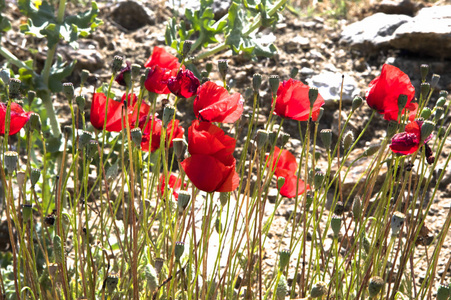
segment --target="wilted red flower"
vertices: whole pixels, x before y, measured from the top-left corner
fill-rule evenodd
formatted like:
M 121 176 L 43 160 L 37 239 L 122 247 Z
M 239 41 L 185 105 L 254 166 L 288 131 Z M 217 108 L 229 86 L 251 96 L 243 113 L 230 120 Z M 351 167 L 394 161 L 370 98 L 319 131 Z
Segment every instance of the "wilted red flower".
M 195 98 L 193 106 L 194 112 L 197 118 L 202 121 L 226 123 L 232 123 L 238 120 L 242 114 L 243 110 L 243 103 L 244 101 L 241 94 L 237 93 L 229 95 L 228 91 L 224 88 L 210 81 L 207 81 L 199 87 L 197 97 Z
M 14 102 L 11 102 L 10 111 L 10 120 L 9 135 L 13 135 L 19 132 L 23 128 L 30 118 L 31 112 L 25 112 L 20 105 Z M 0 134 L 3 135 L 5 134 L 5 122 L 7 107 L 7 103 L 0 103 Z
M 274 148 L 274 152 L 271 158 L 266 154 L 267 166 L 271 163 L 274 174 L 277 178 L 282 177 L 286 180 L 285 181 L 282 187 L 278 187 L 280 190 L 280 194 L 285 197 L 291 198 L 296 196 L 296 185 L 298 185 L 298 195 L 303 193 L 310 188 L 302 180 L 297 177 L 296 173 L 298 165 L 295 156 L 285 149 L 281 150 L 277 146 Z
M 176 77 L 171 77 L 168 82 L 167 85 L 170 91 L 174 94 L 179 97 L 189 98 L 196 94 L 198 88 L 200 84 L 199 80 L 194 75 L 190 70 L 180 70 Z
M 287 118 L 299 121 L 307 121 L 309 116 L 310 109 L 309 90 L 309 86 L 304 84 L 301 82 L 290 78 L 288 81 L 283 81 L 279 86 L 275 103 L 274 114 L 284 118 Z M 318 94 L 318 96 L 312 108 L 312 117 L 313 121 L 316 121 L 319 115 L 321 106 L 323 106 L 325 102 L 321 95 Z
M 124 78 L 124 74 L 126 73 L 130 73 L 131 71 L 131 64 L 130 62 L 126 62 L 126 67 L 122 68 L 118 74 L 116 75 L 115 80 L 118 84 L 122 86 L 126 86 L 126 83 Z
M 406 95 L 408 100 L 406 106 L 408 108 L 415 95 L 415 90 L 409 79 L 408 75 L 407 75 L 397 68 L 391 65 L 384 64 L 382 68 L 381 75 L 373 80 L 369 85 L 369 88 L 366 92 L 366 100 L 369 106 L 384 115 L 384 119 L 397 121 L 399 109 L 398 106 L 398 99 L 401 94 Z
M 122 111 L 125 106 L 124 102 L 125 98 L 125 93 L 120 102 L 109 98 L 108 104 L 107 121 L 105 130 L 111 132 L 119 132 L 123 129 L 122 124 Z M 90 120 L 92 125 L 99 130 L 103 130 L 105 116 L 106 96 L 102 93 L 95 93 L 93 99 L 91 106 Z M 132 98 L 130 101 L 130 94 L 128 97 L 127 111 L 130 127 L 133 129 L 137 118 L 141 118 L 147 115 L 151 107 L 142 101 L 140 108 L 138 109 L 137 97 L 134 93 Z M 139 116 L 137 115 L 139 110 Z
M 177 200 L 178 199 L 179 191 L 181 187 L 181 178 L 179 178 L 175 175 L 171 173 L 171 174 L 168 181 L 168 189 L 172 189 L 175 200 Z M 164 189 L 165 177 L 163 173 L 160 177 L 159 185 L 159 189 L 162 196 L 164 193 Z M 184 185 L 184 188 L 186 188 L 186 182 Z
M 391 142 L 390 149 L 395 153 L 406 155 L 414 153 L 420 146 L 421 138 L 421 128 L 423 124 L 423 121 L 415 121 L 406 125 L 405 132 L 395 134 L 392 138 Z M 431 135 L 424 140 L 424 144 L 429 141 L 433 137 Z
M 143 151 L 149 151 L 149 142 L 150 144 L 150 151 L 153 152 L 160 148 L 161 135 L 162 127 L 162 121 L 157 118 L 152 119 L 148 121 L 146 126 L 142 132 L 142 138 L 141 147 Z M 165 142 L 167 142 L 171 137 L 171 141 L 169 147 L 173 147 L 173 139 L 178 138 L 182 138 L 184 134 L 184 128 L 179 126 L 179 120 L 171 120 L 168 124 L 166 132 L 166 137 Z M 143 122 L 141 122 L 140 126 L 144 126 Z M 149 139 L 152 138 L 152 140 Z
M 233 152 L 235 148 L 236 140 L 229 136 L 225 135 L 223 131 L 218 127 L 208 122 L 200 122 L 195 120 L 189 128 L 188 137 L 188 150 L 191 156 L 187 158 L 181 163 L 182 167 L 190 180 L 198 189 L 208 192 L 229 192 L 235 190 L 239 184 L 239 177 L 235 170 L 236 161 L 233 156 Z

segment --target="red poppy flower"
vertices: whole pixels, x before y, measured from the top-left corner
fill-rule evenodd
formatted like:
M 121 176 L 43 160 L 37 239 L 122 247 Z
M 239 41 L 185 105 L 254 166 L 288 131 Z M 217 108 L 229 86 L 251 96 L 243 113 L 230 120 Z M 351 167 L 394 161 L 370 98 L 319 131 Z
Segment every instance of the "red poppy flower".
M 200 86 L 197 92 L 198 94 L 194 101 L 193 107 L 195 115 L 199 120 L 211 122 L 232 123 L 238 120 L 242 114 L 243 110 L 243 103 L 244 101 L 241 94 L 237 93 L 230 95 L 224 87 L 219 86 L 213 82 L 208 81 Z
M 196 94 L 198 88 L 200 84 L 199 80 L 198 80 L 190 70 L 180 70 L 176 77 L 171 77 L 168 82 L 167 86 L 172 93 L 179 97 L 189 98 Z
M 20 105 L 14 102 L 11 102 L 10 111 L 10 120 L 9 135 L 13 135 L 19 132 L 23 128 L 30 118 L 31 112 L 25 112 Z M 3 135 L 5 134 L 5 122 L 7 107 L 7 103 L 0 103 L 0 134 Z
M 420 146 L 421 138 L 421 128 L 423 124 L 423 121 L 415 121 L 406 125 L 405 132 L 395 134 L 392 138 L 391 142 L 390 149 L 395 153 L 406 155 L 414 153 Z M 431 135 L 425 139 L 424 144 L 429 141 L 433 137 Z
M 276 178 L 282 177 L 286 179 L 282 187 L 278 187 L 282 196 L 286 197 L 291 198 L 296 196 L 296 186 L 297 184 L 298 194 L 299 195 L 303 193 L 309 189 L 309 185 L 307 185 L 300 179 L 296 175 L 298 165 L 295 158 L 293 154 L 286 150 L 281 150 L 276 145 L 273 155 L 270 160 L 269 155 L 266 156 L 267 163 L 267 167 L 271 163 L 274 171 L 274 175 L 278 177 Z M 279 160 L 277 161 L 278 156 Z
M 124 78 L 125 73 L 130 73 L 131 71 L 131 64 L 130 62 L 126 62 L 126 67 L 122 68 L 118 74 L 116 75 L 115 80 L 118 84 L 122 86 L 126 86 L 126 82 Z
M 196 121 L 195 119 L 189 129 L 188 136 L 188 150 L 191 156 L 187 158 L 181 163 L 182 167 L 190 180 L 198 189 L 208 192 L 229 192 L 235 190 L 239 184 L 239 177 L 235 170 L 236 161 L 233 155 L 236 142 L 232 137 L 225 135 L 223 131 L 218 127 L 210 123 Z
M 177 69 L 180 67 L 180 63 L 178 61 L 177 57 L 176 57 L 169 53 L 163 48 L 161 47 L 155 46 L 152 52 L 152 54 L 144 65 L 145 68 L 152 67 L 157 65 L 162 68 L 169 69 Z
M 175 200 L 178 200 L 179 191 L 181 187 L 181 178 L 179 178 L 175 175 L 171 173 L 171 174 L 168 181 L 168 189 L 172 189 Z M 164 193 L 164 189 L 165 177 L 163 173 L 160 177 L 159 185 L 159 189 L 162 196 Z M 184 185 L 184 188 L 186 188 L 186 182 Z
M 287 81 L 283 81 L 279 86 L 275 103 L 274 114 L 282 117 L 300 121 L 307 121 L 309 116 L 310 108 L 309 91 L 310 87 L 297 80 L 290 79 Z M 316 121 L 319 115 L 321 106 L 323 106 L 325 102 L 321 95 L 318 94 L 317 100 L 315 102 L 312 109 L 312 117 L 313 121 Z
M 154 120 L 150 119 L 147 124 L 142 133 L 142 138 L 141 147 L 143 151 L 149 151 L 149 142 L 150 144 L 150 151 L 153 152 L 160 148 L 161 135 L 162 127 L 162 121 L 156 117 Z M 174 120 L 169 122 L 166 132 L 166 141 L 168 141 L 171 137 L 171 141 L 169 147 L 173 147 L 173 139 L 178 138 L 182 138 L 184 134 L 184 130 L 183 127 L 179 127 L 179 120 Z M 141 122 L 140 126 L 144 126 L 143 122 Z M 152 139 L 150 142 L 150 137 Z
M 406 95 L 408 100 L 406 106 L 408 108 L 415 95 L 415 90 L 409 79 L 408 75 L 407 75 L 397 68 L 391 65 L 384 64 L 382 68 L 381 75 L 373 80 L 369 85 L 369 88 L 366 93 L 366 100 L 369 106 L 384 115 L 384 120 L 397 120 L 399 111 L 398 104 L 398 99 L 401 94 Z
M 105 130 L 111 132 L 120 132 L 122 129 L 122 111 L 124 108 L 125 93 L 120 102 L 109 98 L 108 104 L 107 117 L 107 121 Z M 95 93 L 92 101 L 90 119 L 91 123 L 96 129 L 101 130 L 103 129 L 105 116 L 106 96 L 102 93 Z M 129 94 L 128 98 L 127 111 L 130 127 L 133 128 L 138 116 L 137 97 L 133 94 L 132 101 Z M 142 103 L 139 109 L 139 119 L 147 115 L 150 109 L 150 106 L 143 102 Z

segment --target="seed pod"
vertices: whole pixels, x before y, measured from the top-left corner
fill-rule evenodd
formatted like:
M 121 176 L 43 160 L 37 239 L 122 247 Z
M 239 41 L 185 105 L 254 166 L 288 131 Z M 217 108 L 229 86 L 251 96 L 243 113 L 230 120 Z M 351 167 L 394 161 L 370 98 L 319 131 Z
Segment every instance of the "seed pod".
M 356 196 L 354 199 L 352 209 L 353 214 L 354 218 L 354 220 L 359 220 L 361 216 L 362 211 L 361 204 L 362 206 L 361 200 L 359 196 Z
M 284 147 L 287 143 L 289 140 L 290 136 L 289 134 L 285 132 L 281 132 L 279 137 L 281 141 L 281 146 Z
M 398 108 L 401 112 L 404 109 L 407 103 L 408 99 L 407 95 L 401 94 L 400 94 L 398 98 Z
M 259 129 L 257 132 L 256 137 L 257 149 L 261 150 L 262 148 L 263 150 L 268 140 L 269 136 L 269 134 L 267 130 Z
M 179 194 L 177 204 L 179 213 L 183 213 L 183 212 L 186 208 L 188 205 L 191 198 L 191 196 L 188 191 L 183 191 L 183 190 L 179 192 Z
M 275 129 L 274 131 L 270 131 L 268 136 L 268 140 L 271 146 L 274 147 L 276 143 L 278 137 L 278 133 Z
M 293 79 L 298 75 L 299 69 L 297 67 L 293 67 L 290 72 L 290 78 L 294 78 Z
M 115 74 L 120 71 L 121 71 L 123 62 L 123 57 L 117 55 L 113 57 L 112 70 L 113 74 Z
M 256 73 L 256 74 L 253 75 L 253 92 L 257 94 L 261 86 L 262 78 L 261 74 Z
M 330 150 L 332 138 L 332 130 L 330 129 L 324 129 L 320 131 L 320 137 L 322 142 L 324 146 L 327 150 Z
M 184 242 L 176 242 L 175 244 L 175 248 L 174 252 L 176 260 L 176 261 L 180 262 L 180 259 L 184 252 Z
M 320 107 L 318 116 L 316 122 L 317 123 L 319 123 L 324 114 L 324 108 L 322 107 Z
M 171 105 L 168 105 L 164 107 L 162 120 L 163 124 L 166 128 L 170 121 L 171 122 L 175 115 L 175 107 Z
M 391 226 L 392 236 L 397 236 L 401 229 L 404 223 L 406 216 L 402 213 L 398 211 L 395 211 L 393 215 L 391 221 Z
M 53 239 L 53 245 L 55 260 L 56 263 L 61 264 L 63 261 L 63 247 L 61 238 L 59 235 L 55 235 Z
M 277 91 L 279 87 L 279 76 L 277 75 L 271 75 L 269 78 L 269 80 L 271 91 L 274 97 L 277 93 Z
M 291 253 L 289 249 L 286 249 L 279 252 L 279 269 L 282 270 L 289 264 L 290 258 Z
M 387 138 L 392 138 L 395 133 L 397 132 L 398 126 L 398 125 L 397 121 L 389 121 L 387 128 Z
M 148 288 L 151 292 L 155 291 L 158 286 L 158 276 L 156 271 L 149 263 L 145 268 L 145 277 L 147 282 L 147 286 Z
M 36 168 L 32 168 L 30 171 L 30 181 L 32 186 L 34 186 L 38 181 L 40 177 L 41 173 L 41 171 L 40 170 Z
M 193 41 L 189 40 L 185 40 L 183 44 L 182 53 L 183 57 L 185 57 L 190 53 L 192 45 L 193 45 Z
M 439 300 L 448 300 L 450 296 L 450 290 L 449 286 L 443 285 L 442 284 L 438 287 L 437 291 L 437 294 L 436 299 Z
M 83 69 L 81 72 L 80 80 L 81 82 L 80 84 L 83 86 L 86 82 L 88 78 L 90 73 L 89 70 Z
M 434 89 L 436 88 L 440 79 L 440 75 L 437 74 L 433 74 L 431 80 L 431 88 Z
M 369 279 L 368 289 L 370 298 L 377 296 L 377 295 L 382 289 L 384 285 L 385 284 L 383 279 L 377 276 L 375 276 Z
M 421 83 L 420 88 L 420 93 L 424 100 L 425 99 L 426 99 L 430 91 L 431 87 L 432 86 L 428 83 L 424 82 L 425 83 Z
M 314 180 L 314 185 L 316 189 L 319 189 L 321 186 L 324 180 L 325 176 L 323 172 L 322 171 L 318 171 L 315 173 Z
M 33 209 L 31 204 L 23 204 L 22 207 L 22 218 L 24 223 L 26 223 L 30 221 L 32 216 Z
M 308 94 L 310 103 L 310 107 L 313 107 L 316 100 L 317 100 L 318 94 L 318 89 L 315 87 L 310 87 L 309 90 Z
M 7 85 L 9 83 L 10 79 L 10 71 L 9 69 L 5 69 L 1 68 L 0 71 L 0 84 L 5 85 Z
M 365 235 L 363 235 L 362 240 L 362 245 L 366 253 L 369 254 L 371 245 L 371 243 L 367 236 Z
M 218 66 L 219 72 L 221 76 L 222 79 L 225 80 L 228 70 L 228 61 L 226 60 L 219 60 L 218 62 Z
M 183 160 L 184 158 L 187 145 L 187 143 L 185 139 L 183 138 L 176 138 L 174 139 L 173 140 L 173 149 L 176 156 L 179 161 Z
M 444 106 L 446 103 L 446 98 L 444 97 L 439 97 L 436 103 L 436 107 L 444 107 Z
M 345 152 L 349 150 L 351 146 L 354 141 L 354 136 L 352 132 L 353 131 L 349 131 L 344 135 L 343 142 L 343 147 Z
M 19 184 L 19 189 L 22 190 L 23 188 L 24 182 L 25 184 L 26 173 L 23 171 L 18 171 L 16 174 L 17 180 L 18 186 Z
M 11 174 L 15 171 L 17 167 L 18 157 L 18 153 L 14 151 L 7 151 L 4 155 L 4 160 L 5 166 L 9 174 Z
M 426 79 L 427 75 L 429 71 L 429 65 L 427 64 L 423 64 L 420 66 L 420 70 L 422 81 L 424 82 Z
M 448 95 L 448 91 L 444 90 L 441 90 L 439 93 L 439 97 L 442 97 L 446 99 Z
M 65 82 L 67 83 L 63 83 L 63 93 L 64 93 L 66 97 L 69 101 L 70 103 L 73 99 L 74 95 L 75 94 L 74 89 L 73 83 L 69 82 Z
M 276 296 L 277 300 L 284 300 L 288 289 L 288 286 L 286 278 L 284 275 L 281 275 L 277 286 L 276 289 Z
M 33 91 L 28 91 L 27 100 L 28 98 L 28 104 L 31 106 L 33 102 L 36 97 L 36 93 Z
M 436 107 L 435 114 L 434 118 L 435 122 L 438 122 L 444 113 L 444 108 L 442 107 Z
M 84 96 L 77 96 L 75 100 L 76 103 L 78 107 L 80 112 L 83 112 L 85 107 L 86 100 Z
M 140 128 L 133 128 L 130 132 L 131 138 L 137 148 L 140 148 L 141 146 L 142 136 L 142 132 Z
M 431 109 L 430 109 L 427 107 L 425 107 L 421 112 L 420 116 L 424 119 L 426 120 L 427 119 L 431 116 L 432 112 Z
M 155 258 L 155 264 L 154 262 L 155 269 L 157 273 L 157 274 L 161 274 L 160 273 L 164 264 L 164 259 L 162 258 Z
M 424 122 L 421 127 L 421 140 L 423 141 L 427 139 L 432 133 L 432 132 L 435 127 L 435 123 L 431 121 L 424 121 Z
M 342 217 L 340 216 L 334 215 L 333 217 L 332 215 L 331 223 L 330 223 L 332 230 L 334 234 L 334 238 L 338 238 L 341 226 L 342 221 Z
M 12 99 L 18 98 L 20 94 L 21 81 L 20 80 L 15 78 L 11 78 L 9 82 L 9 98 Z
M 114 294 L 113 293 L 117 287 L 119 280 L 118 276 L 113 274 L 109 274 L 111 275 L 108 275 L 104 282 L 104 286 L 106 289 L 108 295 Z
M 342 201 L 338 201 L 335 206 L 334 210 L 334 214 L 338 216 L 342 216 L 345 210 L 345 207 Z
M 320 298 L 327 294 L 327 285 L 323 282 L 321 281 L 314 284 L 311 289 L 310 296 L 312 298 Z

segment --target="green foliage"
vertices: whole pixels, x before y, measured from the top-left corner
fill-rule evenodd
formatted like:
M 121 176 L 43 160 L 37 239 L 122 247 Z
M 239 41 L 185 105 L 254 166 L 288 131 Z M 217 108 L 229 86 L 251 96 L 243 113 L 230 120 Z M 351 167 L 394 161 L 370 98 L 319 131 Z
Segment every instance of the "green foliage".
M 0 14 L 0 33 L 5 32 L 11 29 L 11 24 L 9 20 L 5 17 Z M 0 0 L 0 12 L 3 11 L 4 11 L 6 5 L 5 4 L 5 0 Z

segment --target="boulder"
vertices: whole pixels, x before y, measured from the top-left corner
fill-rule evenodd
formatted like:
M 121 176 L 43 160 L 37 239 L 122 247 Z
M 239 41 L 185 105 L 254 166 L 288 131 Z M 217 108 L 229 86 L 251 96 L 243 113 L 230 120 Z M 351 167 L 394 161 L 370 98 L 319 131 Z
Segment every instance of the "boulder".
M 410 16 L 414 16 L 418 9 L 419 5 L 416 3 L 414 3 L 410 0 L 384 0 L 380 1 L 374 1 L 376 2 L 372 8 L 372 11 L 377 12 L 381 12 L 387 14 L 401 14 Z
M 340 94 L 343 74 L 339 73 L 329 72 L 323 72 L 306 80 L 310 86 L 318 87 L 319 94 L 325 99 L 326 103 L 330 101 L 337 100 L 340 98 Z M 354 97 L 360 94 L 360 90 L 357 81 L 352 77 L 345 74 L 344 80 L 342 101 L 350 103 Z
M 119 2 L 112 12 L 111 15 L 112 20 L 123 28 L 127 30 L 136 30 L 146 25 L 151 25 L 155 24 L 155 16 L 154 12 L 144 6 L 141 2 L 131 1 L 127 1 Z

